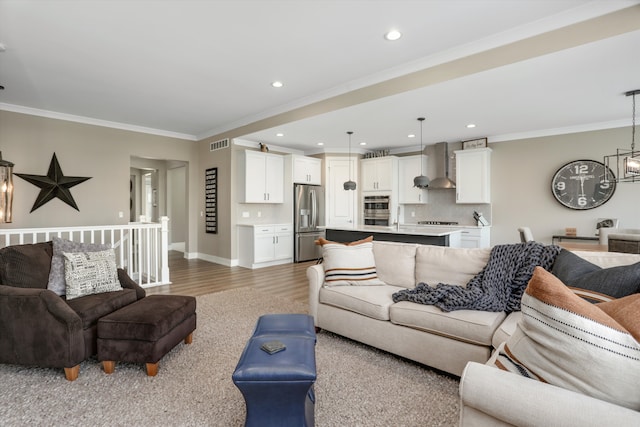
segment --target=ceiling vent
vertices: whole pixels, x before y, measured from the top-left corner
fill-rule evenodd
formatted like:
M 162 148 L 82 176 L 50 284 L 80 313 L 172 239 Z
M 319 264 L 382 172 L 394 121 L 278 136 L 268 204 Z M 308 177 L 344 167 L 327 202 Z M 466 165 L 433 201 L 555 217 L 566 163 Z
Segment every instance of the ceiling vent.
M 210 143 L 210 151 L 214 151 L 227 148 L 230 146 L 228 137 L 224 139 L 216 141 Z

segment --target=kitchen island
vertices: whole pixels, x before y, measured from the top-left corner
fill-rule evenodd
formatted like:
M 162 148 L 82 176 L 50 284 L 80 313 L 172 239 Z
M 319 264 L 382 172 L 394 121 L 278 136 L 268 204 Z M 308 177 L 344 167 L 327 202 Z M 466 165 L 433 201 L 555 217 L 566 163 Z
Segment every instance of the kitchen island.
M 373 235 L 374 240 L 413 243 L 443 246 L 460 247 L 462 230 L 460 228 L 440 227 L 424 227 L 408 225 L 396 227 L 397 226 L 368 226 L 364 225 L 353 228 L 326 227 L 326 239 L 331 241 L 340 242 L 350 242 L 363 239 Z

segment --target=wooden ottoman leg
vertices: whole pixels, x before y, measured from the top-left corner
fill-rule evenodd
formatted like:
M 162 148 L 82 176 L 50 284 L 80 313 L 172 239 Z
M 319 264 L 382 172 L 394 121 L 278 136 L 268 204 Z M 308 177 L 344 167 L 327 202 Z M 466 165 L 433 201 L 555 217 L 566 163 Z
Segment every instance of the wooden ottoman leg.
M 157 363 L 146 363 L 146 371 L 148 376 L 155 376 L 157 375 L 159 362 L 155 362 Z
M 64 368 L 65 374 L 66 379 L 69 381 L 73 381 L 77 379 L 79 374 L 80 365 L 76 365 L 76 366 L 69 368 Z
M 185 336 L 184 343 L 187 344 L 191 344 L 193 340 L 193 332 L 192 332 L 188 334 L 186 338 Z
M 103 361 L 102 363 L 104 372 L 108 374 L 110 374 L 114 372 L 115 366 L 115 361 Z

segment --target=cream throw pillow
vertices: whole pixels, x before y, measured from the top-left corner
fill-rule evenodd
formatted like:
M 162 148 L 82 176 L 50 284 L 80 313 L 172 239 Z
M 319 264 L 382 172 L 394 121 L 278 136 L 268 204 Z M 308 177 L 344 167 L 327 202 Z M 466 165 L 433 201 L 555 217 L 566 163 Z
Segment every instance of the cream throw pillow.
M 640 410 L 640 345 L 638 341 L 640 337 L 640 293 L 608 302 L 592 304 L 577 296 L 556 277 L 537 266 L 522 299 L 522 317 L 515 332 L 499 349 L 494 363 L 499 368 L 636 410 Z
M 79 253 L 63 253 L 65 261 L 66 299 L 69 300 L 91 294 L 122 290 L 118 278 L 114 252 L 112 249 L 104 251 Z
M 325 286 L 350 285 L 384 285 L 385 283 L 377 278 L 375 262 L 371 241 L 354 245 L 347 245 L 336 243 L 327 243 L 323 244 L 323 265 L 325 273 Z

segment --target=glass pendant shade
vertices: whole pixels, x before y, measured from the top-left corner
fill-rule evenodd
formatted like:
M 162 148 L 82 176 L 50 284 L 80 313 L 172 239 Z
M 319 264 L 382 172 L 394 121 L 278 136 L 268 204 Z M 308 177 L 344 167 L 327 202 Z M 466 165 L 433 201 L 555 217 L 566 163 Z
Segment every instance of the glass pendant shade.
M 414 186 L 421 189 L 428 188 L 430 181 L 428 177 L 423 174 L 422 164 L 423 166 L 422 158 L 420 158 L 420 165 L 421 169 L 420 171 L 420 175 L 414 178 Z M 423 144 L 422 125 L 425 118 L 421 117 L 417 119 L 420 123 L 420 139 L 421 143 L 420 156 L 424 155 L 423 154 Z
M 2 155 L 0 151 L 0 223 L 12 223 L 12 206 L 13 192 L 12 171 L 14 164 L 8 161 L 2 160 Z
M 354 133 L 351 131 L 346 132 L 349 136 L 349 180 L 344 182 L 343 185 L 344 190 L 356 190 L 357 185 L 356 184 L 351 178 L 351 135 Z
M 357 186 L 356 182 L 350 180 L 345 182 L 344 181 L 343 186 L 344 190 L 356 190 L 356 186 Z
M 427 188 L 429 185 L 430 181 L 428 177 L 423 175 L 419 175 L 421 176 L 416 176 L 414 179 L 414 187 L 421 188 Z

